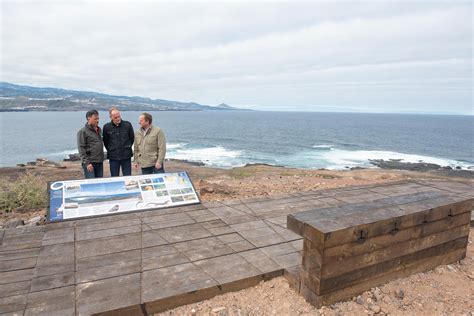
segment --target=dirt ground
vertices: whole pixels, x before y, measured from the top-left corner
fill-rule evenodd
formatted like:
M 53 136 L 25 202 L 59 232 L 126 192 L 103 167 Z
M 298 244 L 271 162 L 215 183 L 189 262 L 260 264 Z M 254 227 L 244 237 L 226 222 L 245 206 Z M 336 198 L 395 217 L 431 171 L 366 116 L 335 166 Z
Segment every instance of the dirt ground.
M 158 315 L 347 315 L 389 314 L 394 315 L 474 315 L 474 260 L 473 227 L 471 231 L 466 258 L 457 263 L 439 267 L 431 271 L 396 280 L 367 292 L 348 301 L 316 309 L 306 302 L 301 296 L 291 289 L 282 276 L 242 291 L 224 294 L 211 299 L 170 310 Z M 165 164 L 167 172 L 187 170 L 197 190 L 200 194 L 202 201 L 214 201 L 273 195 L 295 192 L 413 179 L 423 179 L 441 177 L 435 173 L 374 169 L 334 171 L 328 170 L 303 170 L 259 165 L 255 165 L 231 169 L 219 169 L 203 167 L 179 161 L 170 161 Z M 51 181 L 83 178 L 78 162 L 63 163 L 64 169 L 49 167 L 0 168 L 0 179 L 14 180 L 24 172 L 30 172 L 40 177 L 43 182 Z M 45 216 L 46 209 L 39 210 L 17 210 L 7 213 L 0 210 L 0 225 L 13 218 L 19 218 L 26 221 L 35 216 Z M 459 181 L 474 183 L 472 179 L 452 179 Z

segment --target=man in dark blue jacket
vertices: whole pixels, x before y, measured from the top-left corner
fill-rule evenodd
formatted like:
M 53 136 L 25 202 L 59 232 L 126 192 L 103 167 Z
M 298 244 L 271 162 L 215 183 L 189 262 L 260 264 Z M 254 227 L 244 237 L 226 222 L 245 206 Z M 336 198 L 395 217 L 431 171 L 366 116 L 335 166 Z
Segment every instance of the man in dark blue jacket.
M 111 121 L 103 126 L 103 139 L 104 145 L 107 150 L 107 157 L 109 160 L 111 176 L 114 177 L 119 176 L 121 167 L 123 176 L 127 176 L 131 175 L 131 158 L 133 155 L 132 148 L 134 141 L 134 131 L 130 122 L 122 120 L 120 112 L 116 107 L 112 107 L 109 111 Z

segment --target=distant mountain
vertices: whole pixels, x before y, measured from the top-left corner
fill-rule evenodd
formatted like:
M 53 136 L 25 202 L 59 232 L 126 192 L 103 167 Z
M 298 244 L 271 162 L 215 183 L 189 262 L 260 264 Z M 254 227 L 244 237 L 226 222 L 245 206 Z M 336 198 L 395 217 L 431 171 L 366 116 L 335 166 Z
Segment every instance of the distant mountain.
M 218 106 L 203 105 L 192 102 L 187 103 L 183 102 L 147 98 L 135 96 L 131 97 L 127 96 L 117 96 L 87 91 L 79 91 L 54 88 L 39 88 L 12 84 L 5 82 L 0 82 L 0 111 L 83 111 L 91 109 L 103 110 L 107 110 L 112 106 L 117 106 L 123 111 L 207 111 L 216 110 L 220 111 L 231 110 L 242 110 L 223 103 Z

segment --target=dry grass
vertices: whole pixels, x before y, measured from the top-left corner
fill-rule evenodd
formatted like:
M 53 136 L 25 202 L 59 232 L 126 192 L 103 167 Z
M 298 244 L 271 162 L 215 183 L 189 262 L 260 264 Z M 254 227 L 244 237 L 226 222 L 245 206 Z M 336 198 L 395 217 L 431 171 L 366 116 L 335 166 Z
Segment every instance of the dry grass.
M 5 179 L 0 179 L 0 210 L 8 212 L 16 208 L 44 208 L 47 204 L 47 195 L 45 182 L 41 178 L 30 173 L 25 173 L 16 180 L 14 181 L 9 181 Z

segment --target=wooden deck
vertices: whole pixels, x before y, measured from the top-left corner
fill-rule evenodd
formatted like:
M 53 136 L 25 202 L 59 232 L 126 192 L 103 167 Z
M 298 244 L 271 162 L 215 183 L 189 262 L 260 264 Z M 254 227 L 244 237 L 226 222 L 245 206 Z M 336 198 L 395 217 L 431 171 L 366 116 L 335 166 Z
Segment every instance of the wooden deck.
M 287 229 L 287 215 L 320 208 L 322 214 L 332 207 L 343 207 L 347 210 L 359 210 L 351 215 L 355 219 L 368 216 L 360 205 L 390 200 L 392 204 L 422 203 L 435 195 L 440 198 L 461 197 L 474 198 L 473 187 L 456 182 L 438 181 L 425 181 L 297 193 L 268 198 L 221 202 L 117 215 L 30 227 L 0 230 L 0 314 L 35 315 L 84 315 L 102 313 L 117 314 L 121 313 L 142 315 L 205 299 L 226 292 L 242 289 L 279 275 L 286 275 L 291 281 L 297 277 L 291 273 L 301 265 L 303 242 L 301 236 Z

